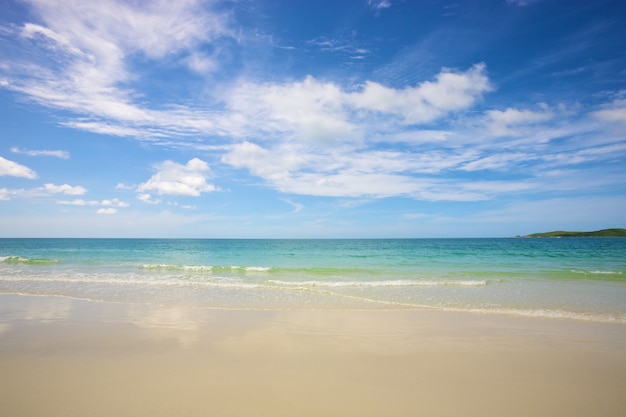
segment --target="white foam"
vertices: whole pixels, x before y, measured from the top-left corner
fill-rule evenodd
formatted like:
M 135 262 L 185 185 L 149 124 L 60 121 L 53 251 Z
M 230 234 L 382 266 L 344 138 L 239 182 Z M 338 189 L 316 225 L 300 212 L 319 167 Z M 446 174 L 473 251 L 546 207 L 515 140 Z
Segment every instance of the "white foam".
M 140 266 L 144 269 L 153 270 L 176 270 L 196 272 L 213 272 L 213 266 L 199 265 L 187 265 L 165 264 L 144 264 Z
M 622 275 L 622 271 L 608 271 L 596 270 L 592 271 L 576 270 L 571 270 L 572 273 L 583 274 L 608 275 Z
M 487 281 L 483 280 L 471 281 L 473 280 L 453 281 L 429 281 L 407 280 L 372 281 L 321 281 L 317 280 L 301 281 L 268 280 L 268 282 L 278 285 L 286 286 L 317 287 L 331 287 L 335 288 L 342 287 L 408 287 L 423 286 L 427 287 L 450 286 L 466 286 L 470 287 L 487 285 Z

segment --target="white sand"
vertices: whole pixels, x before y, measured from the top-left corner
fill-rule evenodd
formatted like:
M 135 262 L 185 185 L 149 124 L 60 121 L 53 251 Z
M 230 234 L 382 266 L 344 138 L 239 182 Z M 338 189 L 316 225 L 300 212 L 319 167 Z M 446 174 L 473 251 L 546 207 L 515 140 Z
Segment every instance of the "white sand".
M 96 303 L 49 297 L 0 296 L 0 415 L 12 416 L 95 416 L 417 416 L 626 416 L 626 325 L 424 311 L 228 311 L 194 310 L 183 307 Z

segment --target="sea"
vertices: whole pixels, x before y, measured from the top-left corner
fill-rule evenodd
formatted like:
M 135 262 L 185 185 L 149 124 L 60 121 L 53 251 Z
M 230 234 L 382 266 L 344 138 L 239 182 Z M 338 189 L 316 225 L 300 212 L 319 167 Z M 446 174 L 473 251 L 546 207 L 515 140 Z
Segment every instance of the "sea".
M 97 302 L 132 303 L 168 306 L 175 305 L 201 309 L 266 310 L 415 310 L 428 309 L 626 324 L 626 238 L 527 238 L 399 239 L 41 239 L 5 239 L 0 239 L 0 295 L 56 296 Z

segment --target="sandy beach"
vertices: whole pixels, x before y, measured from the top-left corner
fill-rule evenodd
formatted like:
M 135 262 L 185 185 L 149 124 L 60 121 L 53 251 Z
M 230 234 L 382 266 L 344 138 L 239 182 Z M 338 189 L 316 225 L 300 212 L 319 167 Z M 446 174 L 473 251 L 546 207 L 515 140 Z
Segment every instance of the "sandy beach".
M 626 416 L 626 329 L 625 325 L 436 311 L 261 311 L 192 309 L 181 306 L 90 302 L 66 298 L 0 295 L 0 402 L 3 416 L 31 416 L 398 416 L 417 415 L 440 416 Z

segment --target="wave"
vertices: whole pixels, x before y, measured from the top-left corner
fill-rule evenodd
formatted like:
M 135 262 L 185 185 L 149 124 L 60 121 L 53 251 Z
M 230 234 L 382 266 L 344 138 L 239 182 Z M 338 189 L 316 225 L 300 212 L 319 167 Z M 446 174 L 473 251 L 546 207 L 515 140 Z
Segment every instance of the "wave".
M 163 264 L 142 264 L 141 268 L 149 270 L 177 271 L 188 272 L 208 273 L 221 272 L 267 272 L 271 270 L 271 267 L 255 266 L 238 266 L 234 265 L 228 266 L 193 265 Z
M 488 284 L 487 280 L 439 281 L 400 280 L 378 281 L 302 281 L 267 280 L 269 283 L 286 286 L 315 287 L 331 287 L 335 288 L 340 287 L 417 287 L 424 286 L 428 287 L 449 286 L 465 286 L 469 287 L 480 286 L 484 286 Z
M 572 273 L 590 275 L 621 275 L 624 273 L 621 271 L 611 271 L 595 270 L 591 271 L 579 270 L 571 270 Z
M 571 320 L 604 323 L 626 324 L 626 315 L 615 315 L 603 313 L 597 313 L 587 312 L 585 313 L 562 310 L 540 309 L 499 308 L 465 308 L 461 307 L 455 308 L 450 308 L 446 307 L 441 310 L 448 311 L 467 312 L 481 314 L 497 314 L 521 317 L 534 318 Z
M 42 258 L 30 258 L 19 256 L 1 256 L 0 261 L 7 264 L 20 265 L 51 265 L 59 263 L 59 260 L 54 259 Z
M 123 286 L 154 287 L 205 287 L 243 289 L 255 289 L 261 287 L 261 284 L 240 282 L 234 281 L 205 281 L 178 279 L 156 280 L 147 280 L 139 278 L 130 278 L 101 277 L 92 275 L 87 278 L 70 278 L 62 276 L 54 277 L 40 277 L 16 278 L 10 277 L 2 278 L 2 282 L 20 283 L 63 284 L 81 284 Z

